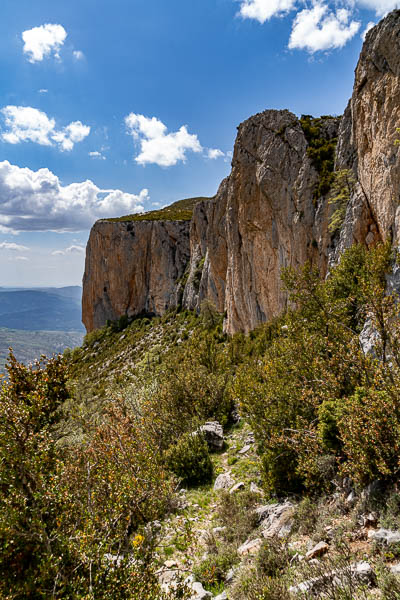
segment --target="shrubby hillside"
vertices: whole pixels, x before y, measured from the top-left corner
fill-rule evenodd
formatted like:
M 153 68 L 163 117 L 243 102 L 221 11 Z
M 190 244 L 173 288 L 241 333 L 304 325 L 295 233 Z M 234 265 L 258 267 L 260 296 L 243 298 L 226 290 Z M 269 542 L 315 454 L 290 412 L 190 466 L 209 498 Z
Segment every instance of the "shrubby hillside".
M 333 598 L 397 597 L 399 583 L 390 571 L 400 545 L 400 508 L 396 494 L 399 465 L 399 337 L 397 300 L 386 291 L 387 276 L 397 258 L 386 244 L 369 251 L 357 245 L 346 252 L 325 283 L 307 264 L 301 271 L 288 270 L 282 275 L 291 300 L 288 312 L 249 334 L 229 337 L 222 332 L 222 320 L 210 303 L 203 303 L 201 313 L 170 311 L 161 318 L 124 318 L 86 336 L 83 346 L 30 370 L 10 357 L 8 383 L 3 386 L 0 408 L 1 514 L 1 595 L 6 598 L 34 598 L 50 594 L 60 598 L 206 598 L 224 592 L 232 599 L 297 597 L 303 583 L 319 577 Z M 343 573 L 334 584 L 326 573 L 333 570 Z M 374 340 L 367 348 L 363 339 Z

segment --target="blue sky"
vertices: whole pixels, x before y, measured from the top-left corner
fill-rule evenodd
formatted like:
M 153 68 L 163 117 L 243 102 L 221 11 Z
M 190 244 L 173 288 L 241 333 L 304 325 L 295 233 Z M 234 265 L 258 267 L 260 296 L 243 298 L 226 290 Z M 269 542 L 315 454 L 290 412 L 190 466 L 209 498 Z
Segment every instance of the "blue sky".
M 352 91 L 353 73 L 361 46 L 363 32 L 396 4 L 390 0 L 367 0 L 329 3 L 322 0 L 139 0 L 2 0 L 2 17 L 0 25 L 0 260 L 2 276 L 0 285 L 27 286 L 80 284 L 83 275 L 84 249 L 90 226 L 98 218 L 148 210 L 185 197 L 214 194 L 222 178 L 228 174 L 237 125 L 249 116 L 268 108 L 288 108 L 297 114 L 341 114 Z

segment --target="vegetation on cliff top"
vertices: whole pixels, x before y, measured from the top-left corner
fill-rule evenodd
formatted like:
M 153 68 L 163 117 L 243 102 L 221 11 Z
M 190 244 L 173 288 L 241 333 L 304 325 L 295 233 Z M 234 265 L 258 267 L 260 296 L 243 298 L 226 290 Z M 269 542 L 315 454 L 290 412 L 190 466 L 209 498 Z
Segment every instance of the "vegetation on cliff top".
M 158 210 L 150 211 L 145 213 L 135 214 L 112 218 L 104 219 L 107 221 L 113 222 L 158 221 L 186 221 L 192 219 L 193 210 L 196 203 L 202 201 L 210 200 L 210 197 L 196 197 L 187 199 L 179 200 L 168 206 Z
M 336 117 L 329 116 L 329 115 L 316 118 L 309 115 L 302 115 L 300 119 L 300 124 L 304 132 L 308 144 L 307 153 L 311 160 L 320 177 L 319 182 L 315 191 L 315 197 L 316 199 L 328 193 L 333 182 L 333 178 L 335 151 L 337 140 L 336 136 L 332 138 L 328 136 L 324 126 Z

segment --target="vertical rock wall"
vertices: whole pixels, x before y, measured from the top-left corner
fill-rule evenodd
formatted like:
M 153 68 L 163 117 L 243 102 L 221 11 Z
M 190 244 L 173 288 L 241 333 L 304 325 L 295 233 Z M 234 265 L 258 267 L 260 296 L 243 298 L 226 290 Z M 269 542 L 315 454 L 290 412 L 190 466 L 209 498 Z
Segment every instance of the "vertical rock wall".
M 218 311 L 226 313 L 225 326 L 227 332 L 248 331 L 285 309 L 287 298 L 281 282 L 281 270 L 287 266 L 298 267 L 308 261 L 317 266 L 324 277 L 330 263 L 337 261 L 345 248 L 356 242 L 369 245 L 391 237 L 398 246 L 400 242 L 400 146 L 395 143 L 400 125 L 400 10 L 391 13 L 367 34 L 356 70 L 353 95 L 342 119 L 327 119 L 322 135 L 329 139 L 338 137 L 335 169 L 351 169 L 356 180 L 341 229 L 332 235 L 329 231 L 329 217 L 333 210 L 328 197 L 317 198 L 315 192 L 319 177 L 307 152 L 308 144 L 299 120 L 287 110 L 271 110 L 255 115 L 240 125 L 234 149 L 231 174 L 222 183 L 215 198 L 196 203 L 191 221 L 97 222 L 92 230 L 87 249 L 83 299 L 83 319 L 88 331 L 105 324 L 106 319 L 115 319 L 123 314 L 134 315 L 144 311 L 159 314 L 180 302 L 190 309 L 199 309 L 204 298 L 213 303 Z

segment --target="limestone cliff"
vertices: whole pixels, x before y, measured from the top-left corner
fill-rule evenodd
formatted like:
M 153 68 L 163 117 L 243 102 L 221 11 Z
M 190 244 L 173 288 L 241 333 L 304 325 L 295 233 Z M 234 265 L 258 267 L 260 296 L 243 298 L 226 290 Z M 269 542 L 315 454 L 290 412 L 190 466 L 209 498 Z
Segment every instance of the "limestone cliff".
M 88 331 L 124 314 L 133 315 L 144 311 L 161 314 L 169 307 L 181 303 L 186 307 L 198 310 L 205 299 L 211 301 L 219 311 L 226 314 L 225 327 L 228 332 L 248 331 L 282 311 L 287 300 L 280 278 L 282 268 L 289 265 L 296 267 L 308 260 L 318 267 L 323 277 L 331 263 L 338 260 L 343 249 L 355 242 L 371 244 L 390 236 L 400 244 L 400 177 L 399 146 L 395 144 L 396 128 L 400 126 L 400 11 L 393 11 L 367 34 L 356 70 L 353 95 L 342 118 L 325 118 L 317 121 L 318 143 L 329 143 L 337 138 L 335 169 L 352 171 L 356 180 L 342 226 L 334 233 L 329 232 L 329 221 L 333 208 L 329 201 L 329 186 L 321 187 L 321 166 L 310 151 L 312 142 L 302 121 L 287 110 L 269 110 L 251 117 L 239 126 L 233 156 L 231 173 L 221 184 L 216 197 L 194 203 L 191 221 L 163 221 L 119 222 L 99 221 L 93 228 L 88 245 L 84 280 L 83 319 Z
M 133 316 L 142 313 L 162 314 L 169 307 L 176 304 L 177 287 L 189 260 L 189 221 L 159 221 L 115 221 L 100 220 L 92 228 L 87 247 L 85 269 L 83 284 L 82 319 L 88 332 L 105 325 L 107 319 L 114 320 L 123 315 Z
M 368 32 L 356 67 L 353 93 L 342 121 L 337 152 L 337 168 L 351 168 L 355 173 L 358 183 L 348 208 L 344 225 L 341 232 L 336 256 L 355 241 L 365 242 L 369 245 L 377 241 L 391 237 L 398 246 L 400 239 L 400 173 L 399 146 L 395 144 L 397 135 L 396 130 L 400 125 L 400 10 L 395 10 Z

